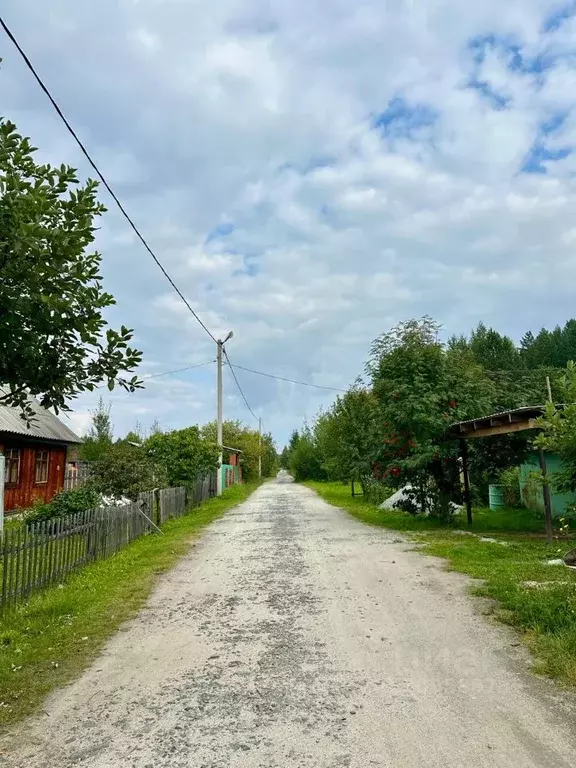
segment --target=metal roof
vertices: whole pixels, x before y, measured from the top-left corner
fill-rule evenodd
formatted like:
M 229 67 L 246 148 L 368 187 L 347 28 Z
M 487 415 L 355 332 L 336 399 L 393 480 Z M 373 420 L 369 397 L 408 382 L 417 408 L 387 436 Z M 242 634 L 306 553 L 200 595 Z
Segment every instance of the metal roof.
M 30 438 L 39 438 L 61 443 L 82 443 L 81 439 L 51 412 L 41 406 L 35 398 L 29 398 L 29 403 L 34 413 L 34 420 L 29 424 L 22 418 L 20 409 L 5 405 L 0 405 L 0 433 L 7 433 Z M 0 387 L 0 394 L 6 394 L 7 390 Z
M 499 412 L 493 414 L 480 416 L 473 419 L 454 423 L 449 426 L 450 431 L 451 429 L 468 425 L 491 419 L 497 419 L 506 418 L 517 415 L 522 415 L 527 416 L 531 412 L 535 417 L 540 416 L 545 412 L 546 406 L 544 405 L 537 405 L 535 406 L 527 406 Z

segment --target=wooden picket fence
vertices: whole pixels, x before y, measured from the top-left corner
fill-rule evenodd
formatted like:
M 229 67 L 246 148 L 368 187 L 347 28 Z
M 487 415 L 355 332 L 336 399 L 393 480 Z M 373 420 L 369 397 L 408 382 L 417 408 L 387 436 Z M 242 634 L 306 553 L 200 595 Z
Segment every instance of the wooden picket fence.
M 91 474 L 89 463 L 80 463 L 76 466 L 66 468 L 64 478 L 64 490 L 71 490 L 85 485 L 90 478 Z
M 173 488 L 141 493 L 137 501 L 125 505 L 102 507 L 68 517 L 39 522 L 15 528 L 6 528 L 0 540 L 0 616 L 18 604 L 26 601 L 29 596 L 49 585 L 62 582 L 69 573 L 91 562 L 111 556 L 136 539 L 155 530 L 170 518 L 183 516 L 191 505 L 198 505 L 215 494 L 215 481 L 210 478 L 198 480 L 188 499 L 185 488 Z

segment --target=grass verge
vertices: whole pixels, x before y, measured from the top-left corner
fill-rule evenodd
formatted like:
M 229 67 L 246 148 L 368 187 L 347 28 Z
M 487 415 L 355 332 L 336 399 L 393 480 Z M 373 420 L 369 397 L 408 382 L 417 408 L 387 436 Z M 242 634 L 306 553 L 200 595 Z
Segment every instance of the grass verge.
M 350 488 L 338 483 L 314 483 L 306 483 L 329 503 L 344 509 L 363 522 L 405 532 L 424 544 L 424 552 L 444 558 L 449 562 L 449 567 L 483 581 L 483 586 L 470 590 L 475 594 L 493 598 L 497 601 L 496 618 L 522 631 L 524 640 L 535 656 L 535 671 L 555 678 L 570 685 L 576 685 L 576 573 L 564 567 L 546 565 L 545 560 L 558 558 L 568 549 L 576 545 L 573 540 L 563 539 L 550 548 L 543 539 L 541 518 L 526 510 L 503 510 L 496 512 L 486 509 L 475 510 L 473 525 L 469 529 L 464 521 L 456 520 L 452 526 L 443 526 L 434 520 L 414 518 L 401 512 L 380 509 L 359 497 L 351 498 Z M 479 536 L 462 535 L 462 531 L 471 531 Z M 497 541 L 481 541 L 481 537 Z
M 141 538 L 110 558 L 90 564 L 70 577 L 62 587 L 53 587 L 32 597 L 29 602 L 3 619 L 0 625 L 0 726 L 5 726 L 36 710 L 50 691 L 73 680 L 99 653 L 105 641 L 128 619 L 136 615 L 155 585 L 158 575 L 168 570 L 188 551 L 191 541 L 203 527 L 249 496 L 259 484 L 246 484 L 228 489 L 222 497 L 212 499 L 183 517 L 168 522 L 163 528 L 163 535 L 155 534 Z

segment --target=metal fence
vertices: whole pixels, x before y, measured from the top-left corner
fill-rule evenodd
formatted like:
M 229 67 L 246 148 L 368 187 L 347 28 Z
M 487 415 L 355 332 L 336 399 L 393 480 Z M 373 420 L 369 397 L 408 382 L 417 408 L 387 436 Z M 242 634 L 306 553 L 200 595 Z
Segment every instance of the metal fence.
M 171 518 L 184 515 L 189 507 L 198 505 L 215 494 L 215 474 L 198 481 L 187 497 L 185 488 L 171 488 L 139 494 L 138 501 L 122 505 L 102 507 L 65 518 L 54 519 L 6 529 L 0 537 L 0 615 L 24 601 L 33 593 L 51 584 L 60 583 L 71 572 L 91 562 L 110 556 Z

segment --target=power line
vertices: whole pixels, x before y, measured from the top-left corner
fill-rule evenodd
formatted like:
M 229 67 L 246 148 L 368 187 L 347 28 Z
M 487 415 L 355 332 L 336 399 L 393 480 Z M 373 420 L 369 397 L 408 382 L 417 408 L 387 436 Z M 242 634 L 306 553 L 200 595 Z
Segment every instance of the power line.
M 254 419 L 258 421 L 259 418 L 254 412 L 250 406 L 244 393 L 241 387 L 233 367 L 229 359 L 227 352 L 224 347 L 223 350 L 227 362 L 237 387 L 240 393 L 249 412 L 250 412 Z
M 160 373 L 147 375 L 142 376 L 142 380 L 148 380 L 154 378 L 165 376 L 194 369 L 213 364 L 217 361 L 214 359 L 206 362 L 188 366 L 182 368 L 166 371 Z
M 86 158 L 115 202 L 130 226 L 173 288 L 197 321 L 215 343 L 217 340 L 192 307 L 136 226 L 117 196 L 114 192 L 63 113 L 56 101 L 42 80 L 28 57 L 6 24 L 2 17 L 0 17 L 0 25 L 16 48 L 30 71 L 47 97 Z
M 325 390 L 337 392 L 345 392 L 346 390 L 300 381 L 287 378 L 260 371 L 255 370 L 241 366 L 237 365 L 232 367 L 258 375 L 282 381 L 304 386 Z M 228 360 L 229 365 L 232 366 Z

